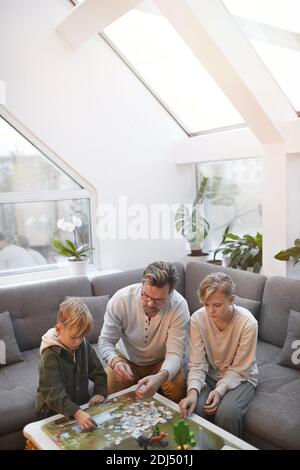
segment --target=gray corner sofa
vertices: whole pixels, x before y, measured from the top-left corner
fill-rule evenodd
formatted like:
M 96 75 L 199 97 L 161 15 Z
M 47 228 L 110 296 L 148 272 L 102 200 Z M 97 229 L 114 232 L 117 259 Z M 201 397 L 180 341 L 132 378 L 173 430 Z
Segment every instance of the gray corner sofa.
M 300 281 L 276 277 L 267 279 L 265 276 L 211 265 L 206 263 L 189 262 L 185 270 L 182 265 L 177 264 L 180 280 L 176 289 L 186 297 L 192 314 L 199 306 L 196 291 L 201 281 L 209 272 L 221 270 L 230 273 L 236 285 L 236 292 L 240 299 L 251 299 L 261 303 L 259 317 L 259 341 L 257 355 L 259 370 L 259 384 L 246 419 L 246 440 L 259 448 L 268 449 L 300 449 L 300 407 L 298 403 L 300 394 L 300 371 L 278 365 L 277 362 L 286 337 L 289 309 L 300 311 Z M 16 340 L 24 360 L 0 367 L 0 449 L 24 449 L 23 427 L 37 418 L 34 409 L 35 395 L 38 381 L 39 347 L 42 334 L 55 324 L 56 314 L 58 306 L 67 296 L 76 296 L 96 300 L 111 296 L 120 288 L 131 283 L 140 282 L 143 269 L 95 277 L 90 280 L 83 276 L 16 286 L 0 288 L 0 313 L 9 311 Z M 104 312 L 103 307 L 96 324 L 100 331 Z

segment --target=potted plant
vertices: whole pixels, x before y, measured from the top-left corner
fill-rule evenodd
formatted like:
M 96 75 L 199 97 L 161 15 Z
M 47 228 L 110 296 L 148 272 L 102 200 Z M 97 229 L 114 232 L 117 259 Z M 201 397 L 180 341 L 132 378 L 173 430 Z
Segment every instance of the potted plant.
M 58 255 L 66 258 L 69 263 L 69 269 L 71 274 L 83 274 L 86 272 L 89 261 L 89 254 L 94 248 L 91 247 L 83 241 L 78 228 L 82 226 L 82 221 L 77 217 L 73 216 L 71 222 L 64 221 L 64 218 L 58 220 L 57 227 L 62 230 L 68 232 L 73 233 L 73 241 L 67 238 L 64 243 L 60 240 L 56 239 L 52 241 L 52 245 L 56 250 Z
M 225 239 L 221 248 L 218 248 L 218 251 L 222 251 L 223 255 L 228 256 L 228 267 L 236 268 L 244 270 L 250 270 L 259 274 L 262 266 L 262 234 L 258 233 L 254 236 L 247 234 L 240 237 L 237 235 L 230 233 L 225 233 L 224 235 Z
M 295 266 L 300 260 L 300 239 L 296 239 L 294 242 L 294 246 L 282 251 L 278 252 L 274 257 L 276 259 L 282 261 L 287 261 L 290 259 L 294 260 L 293 261 L 293 265 Z
M 202 244 L 208 233 L 210 227 L 209 223 L 201 213 L 201 210 L 208 182 L 208 177 L 203 177 L 195 198 L 192 204 L 191 210 L 185 205 L 180 205 L 175 215 L 175 225 L 177 232 L 181 234 L 188 242 L 191 250 L 190 256 L 198 256 L 207 255 L 207 253 L 203 253 L 202 248 Z
M 230 227 L 230 225 L 227 225 L 223 234 L 222 239 L 218 247 L 214 252 L 213 257 L 213 259 L 206 261 L 209 263 L 217 265 L 222 265 L 222 260 L 216 259 L 217 254 L 222 251 L 224 242 L 225 242 L 226 238 L 226 234 L 229 233 Z

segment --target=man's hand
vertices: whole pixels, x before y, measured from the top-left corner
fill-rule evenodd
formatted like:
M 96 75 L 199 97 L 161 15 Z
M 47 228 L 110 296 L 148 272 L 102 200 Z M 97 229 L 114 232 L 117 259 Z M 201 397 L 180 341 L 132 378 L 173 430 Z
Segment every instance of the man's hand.
M 114 377 L 118 382 L 127 386 L 127 387 L 133 384 L 135 380 L 134 381 L 134 376 L 129 365 L 124 362 L 119 361 L 121 362 L 117 362 L 113 368 Z
M 219 404 L 221 400 L 221 397 L 218 391 L 216 390 L 214 390 L 209 393 L 206 403 L 203 408 L 206 414 L 210 415 L 214 415 L 216 412 Z
M 184 418 L 191 416 L 195 409 L 197 403 L 198 395 L 197 390 L 195 389 L 190 389 L 188 393 L 186 398 L 182 399 L 179 404 L 179 407 L 181 415 Z
M 136 394 L 139 399 L 142 399 L 152 397 L 163 383 L 168 380 L 168 373 L 166 370 L 162 370 L 156 374 L 147 376 L 140 380 L 137 384 Z
M 74 417 L 79 423 L 82 430 L 86 432 L 96 429 L 97 425 L 96 423 L 90 415 L 82 410 L 78 410 L 74 415 Z
M 102 395 L 98 395 L 100 394 L 96 395 L 95 395 L 91 397 L 88 403 L 89 407 L 91 407 L 97 405 L 101 403 L 105 400 L 105 397 Z

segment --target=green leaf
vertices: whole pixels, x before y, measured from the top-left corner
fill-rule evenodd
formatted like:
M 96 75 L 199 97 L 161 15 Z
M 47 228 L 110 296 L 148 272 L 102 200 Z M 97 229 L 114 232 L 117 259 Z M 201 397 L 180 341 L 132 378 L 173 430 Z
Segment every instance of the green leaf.
M 255 238 L 253 236 L 246 234 L 248 235 L 246 235 L 243 237 L 245 241 L 249 242 L 251 244 L 255 247 L 257 244 Z
M 228 233 L 224 234 L 224 237 L 227 238 L 234 240 L 239 240 L 240 238 L 240 237 L 234 234 L 230 233 Z
M 71 240 L 66 240 L 66 242 L 69 246 L 75 253 L 76 249 L 76 248 L 74 244 Z
M 278 253 L 274 256 L 275 259 L 283 261 L 287 261 L 291 258 L 297 261 L 293 264 L 297 264 L 295 263 L 299 262 L 300 256 L 300 248 L 298 247 L 292 247 L 285 250 L 283 250 Z
M 281 251 L 277 253 L 274 257 L 275 259 L 283 261 L 288 261 L 290 257 L 290 254 L 287 253 L 287 251 Z
M 88 244 L 84 244 L 80 246 L 75 250 L 78 252 L 82 251 L 83 250 L 89 249 L 89 245 Z
M 52 243 L 52 246 L 57 250 L 59 255 L 64 256 L 71 257 L 69 256 L 74 256 L 74 252 L 69 249 L 62 244 L 63 243 L 58 240 L 54 240 Z

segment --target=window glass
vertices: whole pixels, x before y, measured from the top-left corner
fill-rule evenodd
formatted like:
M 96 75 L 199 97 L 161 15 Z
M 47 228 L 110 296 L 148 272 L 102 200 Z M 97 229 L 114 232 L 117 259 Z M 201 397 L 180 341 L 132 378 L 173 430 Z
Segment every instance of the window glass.
M 0 116 L 0 192 L 18 192 L 56 190 L 64 190 L 81 188 L 81 186 L 70 177 L 64 173 L 14 128 Z
M 188 134 L 192 134 L 208 130 L 242 124 L 244 121 L 223 92 L 215 82 L 169 22 L 161 13 L 152 1 L 148 0 L 141 3 L 137 8 L 133 9 L 105 28 L 103 34 L 143 81 L 146 85 L 184 128 Z
M 214 250 L 219 246 L 226 227 L 230 225 L 230 232 L 235 234 L 241 236 L 247 233 L 254 235 L 258 232 L 262 233 L 262 158 L 255 158 L 251 159 L 244 159 L 211 163 L 199 163 L 197 167 L 199 178 L 205 176 L 209 178 L 209 182 L 207 194 L 204 201 L 204 214 L 210 225 L 209 233 L 204 243 L 205 251 Z
M 54 239 L 59 239 L 64 242 L 67 238 L 73 242 L 74 233 L 63 231 L 57 227 L 58 220 L 62 219 L 66 222 L 72 222 L 74 216 L 81 220 L 82 226 L 76 228 L 78 234 L 77 247 L 87 243 L 92 248 L 90 207 L 92 194 L 55 164 L 25 137 L 4 119 L 0 115 L 0 276 L 57 267 L 57 263 L 65 263 L 67 259 L 57 257 L 54 249 L 51 244 Z M 90 253 L 90 262 L 94 258 Z M 60 224 L 65 228 L 65 223 Z
M 299 88 L 300 76 L 300 0 L 223 0 L 223 2 L 233 16 L 244 18 L 250 21 L 245 28 L 242 21 L 239 25 L 242 29 L 257 53 L 281 88 L 295 109 L 300 112 L 300 88 Z M 254 38 L 258 27 L 261 39 Z
M 57 226 L 57 221 L 63 218 L 67 221 L 71 221 L 74 215 L 82 220 L 82 226 L 76 229 L 79 236 L 83 241 L 91 246 L 90 215 L 90 204 L 89 199 L 76 199 L 74 200 L 46 201 L 26 203 L 0 204 L 0 226 L 1 230 L 0 239 L 0 274 L 10 274 L 14 271 L 19 270 L 28 270 L 32 271 L 35 268 L 57 263 L 64 263 L 65 259 L 58 257 L 50 243 L 55 239 L 59 239 L 63 242 L 68 239 L 74 242 L 74 234 L 60 230 Z

